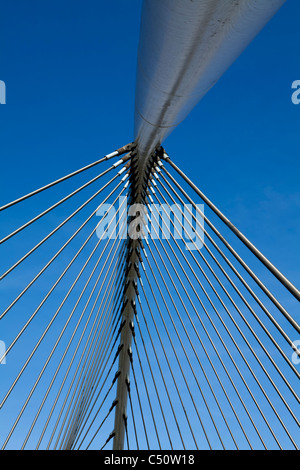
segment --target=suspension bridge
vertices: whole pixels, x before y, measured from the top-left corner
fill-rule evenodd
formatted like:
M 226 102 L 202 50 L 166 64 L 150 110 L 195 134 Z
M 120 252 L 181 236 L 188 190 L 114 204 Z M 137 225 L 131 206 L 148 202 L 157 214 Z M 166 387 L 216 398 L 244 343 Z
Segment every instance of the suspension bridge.
M 189 113 L 283 4 L 284 0 L 162 0 L 145 0 L 143 4 L 137 66 L 134 139 L 124 146 L 81 168 L 0 207 L 3 227 L 11 227 L 14 221 L 23 220 L 3 236 L 0 243 L 5 251 L 0 276 L 2 297 L 0 317 L 1 330 L 9 340 L 0 357 L 2 379 L 0 402 L 1 436 L 1 449 L 80 449 L 149 450 L 256 449 L 299 449 L 299 350 L 296 343 L 300 330 L 296 317 L 299 311 L 300 292 L 240 231 L 201 189 L 197 175 L 189 178 L 163 146 L 164 140 Z M 32 217 L 22 220 L 23 206 L 34 200 Z

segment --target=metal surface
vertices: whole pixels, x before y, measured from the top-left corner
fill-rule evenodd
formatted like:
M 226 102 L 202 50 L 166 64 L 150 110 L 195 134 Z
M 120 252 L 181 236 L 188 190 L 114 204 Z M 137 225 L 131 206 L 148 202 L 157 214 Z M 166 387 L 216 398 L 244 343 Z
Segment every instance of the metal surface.
M 125 430 L 125 422 L 127 415 L 127 407 L 128 391 L 130 384 L 129 378 L 130 376 L 130 359 L 129 352 L 132 342 L 132 330 L 130 326 L 134 321 L 134 312 L 133 303 L 136 297 L 136 292 L 134 287 L 134 283 L 137 279 L 137 273 L 134 266 L 138 261 L 138 257 L 136 252 L 136 248 L 138 245 L 138 241 L 132 240 L 128 248 L 132 248 L 132 255 L 129 258 L 128 265 L 132 266 L 129 269 L 125 280 L 128 285 L 124 292 L 124 300 L 128 301 L 122 313 L 122 321 L 125 321 L 125 324 L 121 331 L 120 346 L 123 345 L 119 355 L 119 363 L 118 370 L 120 371 L 120 375 L 118 379 L 116 399 L 117 401 L 115 416 L 115 423 L 114 430 L 115 434 L 113 444 L 113 450 L 122 450 L 124 446 Z
M 144 0 L 141 21 L 141 32 L 138 52 L 135 115 L 135 138 L 140 159 L 143 163 L 146 158 L 188 114 L 198 102 L 216 82 L 281 6 L 286 2 L 284 0 Z
M 132 342 L 132 326 L 134 323 L 134 317 L 136 301 L 136 292 L 137 280 L 139 276 L 139 262 L 140 264 L 139 248 L 141 235 L 144 230 L 144 217 L 140 214 L 141 206 L 135 206 L 142 203 L 150 174 L 150 169 L 152 162 L 149 158 L 149 166 L 141 173 L 138 168 L 138 158 L 134 150 L 132 153 L 130 175 L 129 201 L 132 211 L 129 209 L 127 248 L 126 257 L 127 258 L 124 273 L 125 286 L 124 291 L 124 301 L 127 302 L 122 312 L 122 319 L 125 323 L 121 333 L 120 342 L 119 367 L 120 374 L 117 381 L 117 390 L 116 399 L 113 450 L 122 450 L 124 446 L 124 442 L 126 429 L 127 411 L 127 404 L 130 388 L 131 355 L 130 354 Z M 135 233 L 140 231 L 140 234 Z

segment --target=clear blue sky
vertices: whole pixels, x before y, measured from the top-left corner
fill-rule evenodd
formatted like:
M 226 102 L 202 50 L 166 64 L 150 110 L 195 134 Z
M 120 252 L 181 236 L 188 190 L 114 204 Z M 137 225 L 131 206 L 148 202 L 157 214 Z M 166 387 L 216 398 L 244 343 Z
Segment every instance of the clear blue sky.
M 108 2 L 92 0 L 81 1 L 55 0 L 49 2 L 12 0 L 1 5 L 0 58 L 0 79 L 7 84 L 7 104 L 0 107 L 0 147 L 1 163 L 0 186 L 0 205 L 12 200 L 87 164 L 133 140 L 133 129 L 136 55 L 138 43 L 141 0 L 119 0 Z M 300 105 L 291 104 L 292 82 L 300 79 L 299 55 L 300 51 L 300 4 L 298 0 L 288 0 L 285 5 L 189 116 L 168 138 L 164 145 L 170 156 L 243 233 L 294 283 L 299 287 L 300 191 L 299 181 L 300 165 Z M 6 234 L 6 228 L 1 226 L 1 233 Z
M 0 108 L 1 162 L 1 202 L 6 202 L 85 164 L 133 139 L 133 121 L 136 54 L 139 32 L 140 0 L 105 2 L 92 0 L 80 1 L 25 2 L 14 0 L 1 5 L 2 24 L 1 28 L 0 79 L 5 81 L 7 88 L 7 105 Z M 284 6 L 186 120 L 165 142 L 166 149 L 173 158 L 199 186 L 286 275 L 296 282 L 300 257 L 298 246 L 300 231 L 299 213 L 300 203 L 299 185 L 300 107 L 291 103 L 291 83 L 300 78 L 299 61 L 300 38 L 299 27 L 300 6 L 298 0 L 288 0 Z

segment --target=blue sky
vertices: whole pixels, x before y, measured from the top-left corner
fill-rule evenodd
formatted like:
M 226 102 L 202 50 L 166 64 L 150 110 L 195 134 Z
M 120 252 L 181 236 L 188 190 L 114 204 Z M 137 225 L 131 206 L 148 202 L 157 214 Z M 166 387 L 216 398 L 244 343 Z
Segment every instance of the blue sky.
M 67 2 L 10 1 L 2 5 L 3 24 L 1 28 L 1 80 L 5 81 L 7 88 L 7 106 L 1 106 L 1 201 L 6 202 L 87 163 L 133 139 L 133 122 L 136 54 L 139 32 L 140 0 L 108 2 L 88 1 Z M 297 247 L 299 236 L 299 155 L 300 107 L 291 103 L 291 83 L 299 77 L 299 59 L 300 37 L 298 25 L 299 1 L 289 0 L 249 47 L 188 117 L 164 143 L 169 153 L 206 193 L 285 274 L 296 282 L 300 256 Z
M 141 0 L 105 2 L 95 0 L 46 2 L 13 0 L 1 6 L 2 22 L 0 36 L 0 79 L 6 83 L 7 104 L 0 107 L 0 153 L 1 157 L 0 196 L 1 205 L 96 160 L 103 155 L 133 140 L 133 129 L 136 57 L 138 43 Z M 284 6 L 188 117 L 167 139 L 164 146 L 174 161 L 225 214 L 292 282 L 299 286 L 300 189 L 299 185 L 300 125 L 300 105 L 291 104 L 292 82 L 300 79 L 299 55 L 300 51 L 300 3 L 296 0 L 288 0 Z M 1 226 L 1 233 L 7 234 L 7 226 Z

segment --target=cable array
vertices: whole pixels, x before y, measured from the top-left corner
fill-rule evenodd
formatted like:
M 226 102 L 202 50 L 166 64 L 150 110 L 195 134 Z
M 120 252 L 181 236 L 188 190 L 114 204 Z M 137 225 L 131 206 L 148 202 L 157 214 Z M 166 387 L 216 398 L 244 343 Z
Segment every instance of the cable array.
M 77 440 L 85 430 L 80 428 L 81 423 L 100 402 L 94 395 L 103 374 L 107 375 L 107 384 L 110 379 L 107 369 L 111 354 L 116 353 L 120 318 L 117 301 L 120 297 L 122 282 L 119 272 L 123 264 L 123 241 L 126 225 L 126 196 L 128 184 L 128 172 L 133 144 L 129 144 L 91 164 L 1 207 L 3 215 L 22 206 L 24 214 L 39 207 L 39 201 L 25 205 L 58 187 L 71 184 L 90 171 L 118 156 L 121 158 L 92 178 L 39 213 L 1 239 L 2 257 L 4 269 L 1 278 L 3 292 L 0 317 L 2 338 L 7 338 L 5 351 L 1 351 L 0 362 L 7 364 L 1 368 L 2 378 L 0 411 L 6 418 L 2 433 L 7 429 L 7 436 L 1 435 L 1 449 L 14 448 L 16 441 L 19 448 L 60 448 L 72 446 L 72 424 L 75 418 Z M 19 404 L 8 417 L 5 413 L 13 399 Z M 46 202 L 63 192 L 64 188 L 46 196 Z M 119 202 L 118 208 L 108 220 L 109 209 Z M 106 230 L 99 232 L 101 224 L 106 224 Z M 24 252 L 11 263 L 12 258 L 18 256 L 18 251 Z M 111 227 L 113 238 L 106 235 Z M 75 417 L 79 405 L 78 423 Z M 58 220 L 54 228 L 48 228 Z M 46 236 L 40 236 L 40 232 L 46 232 Z M 81 194 L 81 201 L 75 198 Z M 14 280 L 13 289 L 9 288 Z
M 130 144 L 84 167 L 0 207 L 6 233 L 1 237 L 2 261 L 1 287 L 2 297 L 0 316 L 1 336 L 7 345 L 0 358 L 1 387 L 0 414 L 3 424 L 0 437 L 2 449 L 103 449 L 123 447 L 127 449 L 299 449 L 299 398 L 297 392 L 299 380 L 299 352 L 295 343 L 300 331 L 296 318 L 299 307 L 299 292 L 223 214 L 159 147 L 154 154 L 141 179 L 134 144 Z M 82 181 L 88 171 L 95 171 L 99 165 L 107 167 L 87 181 Z M 119 160 L 110 166 L 110 160 L 118 156 Z M 79 187 L 72 184 L 79 178 Z

